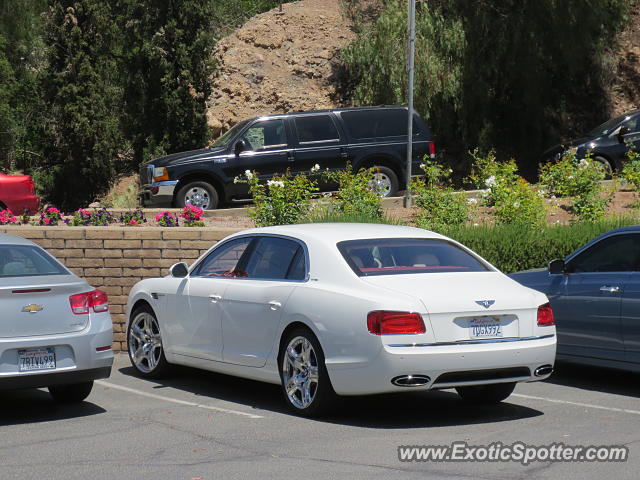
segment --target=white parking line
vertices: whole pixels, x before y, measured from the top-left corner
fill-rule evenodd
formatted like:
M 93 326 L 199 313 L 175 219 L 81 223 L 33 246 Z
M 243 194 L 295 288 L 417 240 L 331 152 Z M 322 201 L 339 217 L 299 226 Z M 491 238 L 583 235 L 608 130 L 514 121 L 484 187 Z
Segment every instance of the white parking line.
M 210 410 L 231 414 L 243 416 L 254 419 L 259 419 L 265 417 L 257 415 L 239 411 L 212 406 L 200 404 L 193 402 L 186 401 L 146 392 L 100 380 L 96 380 L 95 383 L 110 388 L 123 391 L 134 394 L 173 403 L 188 406 Z
M 516 397 L 535 400 L 544 401 L 552 403 L 564 404 L 589 408 L 609 411 L 616 412 L 640 415 L 640 411 L 636 410 L 626 409 L 590 404 L 569 401 L 549 398 L 545 397 L 541 397 L 519 394 L 512 394 L 511 397 Z

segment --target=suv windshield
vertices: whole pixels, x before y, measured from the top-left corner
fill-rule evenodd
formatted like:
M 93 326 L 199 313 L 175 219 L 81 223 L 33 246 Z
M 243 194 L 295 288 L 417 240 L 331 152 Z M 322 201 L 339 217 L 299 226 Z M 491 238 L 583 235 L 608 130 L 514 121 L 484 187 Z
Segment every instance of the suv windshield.
M 243 127 L 247 124 L 249 120 L 244 120 L 234 126 L 215 141 L 211 146 L 211 148 L 224 147 L 228 145 L 229 143 Z
M 53 275 L 68 275 L 68 272 L 44 251 L 36 247 L 21 245 L 0 245 L 0 278 L 26 276 Z
M 421 273 L 452 272 L 475 272 L 490 271 L 489 267 L 478 259 L 459 247 L 445 240 L 434 239 L 389 238 L 346 241 L 337 244 L 342 255 L 357 275 L 362 276 L 389 275 Z

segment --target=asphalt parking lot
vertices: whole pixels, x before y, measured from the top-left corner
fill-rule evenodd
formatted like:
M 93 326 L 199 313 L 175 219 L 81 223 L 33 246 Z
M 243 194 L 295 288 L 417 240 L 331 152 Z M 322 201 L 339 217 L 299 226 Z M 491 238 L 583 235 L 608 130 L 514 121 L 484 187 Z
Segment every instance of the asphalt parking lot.
M 453 391 L 442 391 L 344 399 L 335 415 L 319 420 L 299 418 L 287 412 L 276 386 L 181 367 L 170 379 L 159 381 L 137 379 L 125 356 L 118 354 L 111 378 L 97 382 L 87 401 L 77 406 L 57 406 L 44 390 L 2 392 L 0 399 L 0 479 L 234 479 L 256 478 L 341 479 L 403 478 L 428 479 L 589 479 L 594 478 L 637 479 L 640 468 L 640 384 L 638 375 L 562 364 L 549 381 L 518 385 L 514 394 L 503 404 L 492 407 L 469 407 Z M 466 441 L 469 445 L 508 444 L 519 441 L 536 446 L 562 442 L 567 445 L 627 445 L 630 459 L 622 463 L 601 462 L 595 463 L 535 462 L 527 466 L 517 462 L 399 462 L 398 445 L 448 445 L 455 441 Z

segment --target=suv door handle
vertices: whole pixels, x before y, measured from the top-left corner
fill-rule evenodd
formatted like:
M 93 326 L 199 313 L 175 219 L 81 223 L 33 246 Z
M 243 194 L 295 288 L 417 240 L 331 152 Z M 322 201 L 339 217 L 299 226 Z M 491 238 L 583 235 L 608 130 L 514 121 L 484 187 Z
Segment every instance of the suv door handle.
M 275 301 L 269 301 L 268 304 L 271 310 L 275 311 L 281 308 L 282 306 L 283 305 L 279 302 Z
M 290 163 L 291 162 L 295 161 L 295 155 L 293 151 L 289 151 L 288 153 L 287 151 L 287 159 Z
M 212 303 L 216 303 L 220 301 L 223 298 L 221 297 L 223 296 L 214 294 L 215 295 L 210 295 L 209 297 Z
M 346 147 L 341 147 L 340 152 L 340 154 L 341 158 L 346 159 L 350 158 Z
M 611 293 L 615 293 L 619 292 L 620 289 L 619 286 L 601 286 L 600 289 L 601 292 Z

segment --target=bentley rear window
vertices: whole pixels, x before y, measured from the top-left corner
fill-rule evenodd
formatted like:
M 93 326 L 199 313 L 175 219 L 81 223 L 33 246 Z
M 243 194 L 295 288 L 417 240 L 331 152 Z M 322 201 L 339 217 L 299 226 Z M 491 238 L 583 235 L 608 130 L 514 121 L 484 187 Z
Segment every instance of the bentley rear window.
M 66 270 L 44 251 L 35 247 L 23 245 L 0 245 L 0 278 L 28 276 L 53 275 L 65 275 L 69 274 Z
M 338 243 L 338 248 L 347 262 L 358 276 L 364 276 L 448 272 L 473 272 L 490 271 L 489 267 L 480 260 L 461 248 L 445 240 L 432 239 L 389 238 L 346 241 Z

